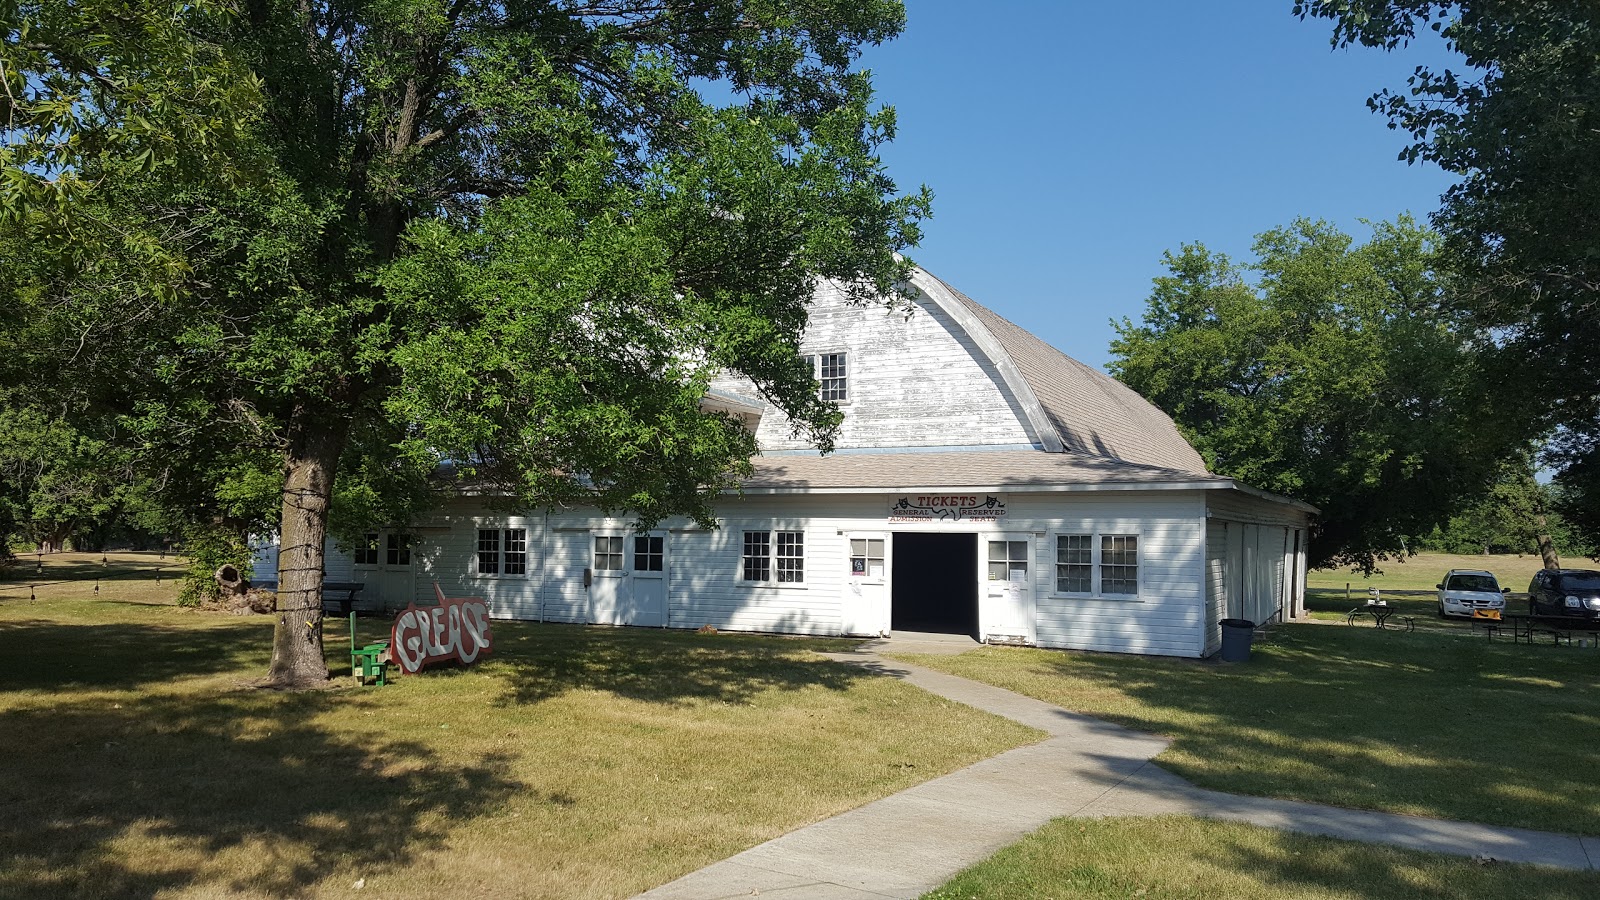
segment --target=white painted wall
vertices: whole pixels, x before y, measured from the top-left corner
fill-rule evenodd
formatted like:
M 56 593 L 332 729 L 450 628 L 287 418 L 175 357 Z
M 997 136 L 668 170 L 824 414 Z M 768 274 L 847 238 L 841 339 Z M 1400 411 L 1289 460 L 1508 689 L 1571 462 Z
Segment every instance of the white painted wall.
M 252 558 L 252 580 L 257 582 L 278 580 L 278 535 L 266 536 L 252 536 L 251 542 Z M 352 558 L 349 553 L 340 550 L 332 537 L 327 537 L 324 544 L 324 566 L 325 578 L 330 581 L 345 581 L 360 580 L 352 578 Z
M 665 522 L 668 627 L 827 635 L 843 633 L 846 621 L 873 621 L 872 630 L 887 630 L 887 606 L 867 617 L 845 604 L 864 602 L 850 588 L 848 534 L 859 532 L 959 531 L 977 533 L 980 555 L 989 536 L 1024 534 L 1030 539 L 1034 633 L 1040 646 L 1200 657 L 1207 651 L 1203 499 L 1197 492 L 1007 493 L 1009 515 L 1001 523 L 911 524 L 886 522 L 892 494 L 753 496 L 724 502 L 718 530 L 700 529 L 682 521 Z M 584 623 L 598 618 L 593 589 L 583 585 L 583 570 L 592 565 L 593 534 L 624 534 L 628 571 L 632 569 L 631 523 L 586 510 L 546 515 L 513 515 L 488 511 L 475 501 L 462 498 L 414 531 L 415 600 L 432 601 L 435 579 L 448 596 L 483 596 L 497 618 Z M 1136 534 L 1139 538 L 1139 593 L 1134 597 L 1067 595 L 1055 591 L 1056 534 Z M 798 585 L 744 582 L 739 578 L 744 530 L 801 531 L 805 536 L 805 581 Z M 530 532 L 528 576 L 479 575 L 476 571 L 476 538 L 479 527 L 524 527 Z M 619 590 L 631 591 L 631 574 L 620 579 Z
M 846 352 L 849 399 L 839 406 L 844 417 L 837 439 L 838 448 L 1028 445 L 1030 440 L 1017 408 L 991 364 L 957 325 L 933 303 L 917 304 L 910 316 L 878 306 L 851 306 L 835 287 L 827 284 L 818 290 L 802 345 L 804 355 Z M 757 431 L 758 443 L 765 451 L 807 449 L 810 445 L 792 434 L 790 422 L 779 411 L 768 409 Z M 745 379 L 727 376 L 714 380 L 712 388 L 756 397 L 754 386 Z

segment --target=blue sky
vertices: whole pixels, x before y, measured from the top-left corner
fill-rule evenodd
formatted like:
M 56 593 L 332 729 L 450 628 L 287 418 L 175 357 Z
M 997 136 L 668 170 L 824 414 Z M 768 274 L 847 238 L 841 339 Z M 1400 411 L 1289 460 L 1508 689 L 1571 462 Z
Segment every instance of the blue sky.
M 1163 252 L 1195 240 L 1246 261 L 1254 235 L 1299 216 L 1327 219 L 1355 236 L 1365 235 L 1359 219 L 1387 219 L 1408 211 L 1425 219 L 1451 180 L 1436 168 L 1396 161 L 1406 138 L 1365 107 L 1366 98 L 1382 87 L 1401 87 L 1416 64 L 1448 62 L 1438 43 L 1387 54 L 1362 48 L 1332 51 L 1328 23 L 1292 18 L 1290 0 L 1219 0 L 1128 4 L 1069 0 L 907 0 L 909 26 L 900 39 L 864 54 L 882 102 L 898 110 L 898 138 L 883 153 L 891 173 L 905 190 L 925 183 L 935 192 L 934 215 L 912 256 L 927 269 L 1076 358 L 1099 367 L 1109 361 L 1110 318 L 1139 318 Z

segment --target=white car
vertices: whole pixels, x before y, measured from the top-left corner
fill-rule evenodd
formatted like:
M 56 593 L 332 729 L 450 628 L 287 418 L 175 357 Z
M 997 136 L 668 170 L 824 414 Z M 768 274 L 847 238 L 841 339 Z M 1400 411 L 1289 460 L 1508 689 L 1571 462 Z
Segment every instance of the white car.
M 1503 614 L 1505 606 L 1505 594 L 1509 589 L 1502 589 L 1492 573 L 1481 570 L 1450 570 L 1438 586 L 1438 613 L 1441 617 L 1452 616 L 1470 617 L 1481 611 L 1492 611 Z

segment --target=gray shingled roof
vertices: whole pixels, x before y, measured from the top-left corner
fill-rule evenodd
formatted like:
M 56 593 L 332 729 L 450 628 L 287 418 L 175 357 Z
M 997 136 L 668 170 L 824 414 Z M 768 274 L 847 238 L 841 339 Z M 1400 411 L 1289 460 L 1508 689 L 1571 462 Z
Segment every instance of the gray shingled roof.
M 790 491 L 986 487 L 990 488 L 1088 485 L 1109 486 L 1120 484 L 1145 487 L 1187 485 L 1211 487 L 1232 485 L 1230 478 L 1138 465 L 1117 459 L 1076 453 L 1048 453 L 1035 450 L 976 450 L 941 452 L 841 452 L 824 457 L 807 453 L 763 456 L 753 459 L 754 475 L 742 483 L 748 491 Z
M 1157 468 L 1199 474 L 1207 473 L 1204 462 L 1177 430 L 1170 417 L 1121 382 L 1070 357 L 941 281 L 995 337 L 1024 377 L 1068 451 L 1105 457 Z

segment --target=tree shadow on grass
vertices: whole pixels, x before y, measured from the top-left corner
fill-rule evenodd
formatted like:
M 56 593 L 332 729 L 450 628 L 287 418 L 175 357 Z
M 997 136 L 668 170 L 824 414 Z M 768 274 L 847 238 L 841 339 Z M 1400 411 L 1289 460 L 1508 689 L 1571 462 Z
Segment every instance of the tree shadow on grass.
M 78 703 L 42 702 L 0 714 L 0 896 L 148 897 L 172 888 L 201 885 L 252 895 L 294 895 L 332 874 L 372 874 L 399 867 L 443 844 L 452 821 L 484 815 L 527 788 L 508 775 L 508 761 L 496 755 L 458 762 L 427 746 L 351 729 L 335 731 L 312 724 L 315 716 L 333 710 L 356 716 L 374 701 L 342 693 L 286 695 L 241 691 L 211 696 L 145 693 L 120 705 L 90 698 Z
M 92 583 L 97 580 L 107 582 L 156 580 L 158 571 L 162 579 L 167 582 L 182 578 L 187 569 L 187 562 L 178 558 L 132 562 L 117 559 L 102 565 L 97 559 L 75 559 L 70 561 L 47 558 L 42 570 L 32 557 L 22 557 L 11 567 L 0 570 L 0 583 L 13 585 L 35 583 L 79 582 Z
M 1218 829 L 1208 834 L 1208 855 L 1229 870 L 1245 874 L 1269 893 L 1302 896 L 1342 889 L 1370 897 L 1411 898 L 1418 900 L 1519 900 L 1587 900 L 1600 891 L 1600 876 L 1592 872 L 1568 872 L 1542 867 L 1495 865 L 1475 866 L 1468 874 L 1460 871 L 1467 860 L 1329 838 L 1249 829 L 1243 835 L 1233 830 Z
M 1592 778 L 1595 724 L 1600 721 L 1600 671 L 1593 654 L 1577 649 L 1466 641 L 1451 637 L 1326 626 L 1300 626 L 1280 630 L 1243 665 L 1092 654 L 1060 654 L 1032 664 L 1066 679 L 1111 686 L 1141 702 L 1139 706 L 1075 706 L 1069 693 L 1056 701 L 1134 728 L 1172 737 L 1176 744 L 1158 763 L 1200 785 L 1219 790 L 1588 834 L 1600 833 L 1600 786 Z
M 665 705 L 708 701 L 741 705 L 770 690 L 798 690 L 817 687 L 843 692 L 859 679 L 878 677 L 859 668 L 823 659 L 809 651 L 847 651 L 861 642 L 847 639 L 801 639 L 742 634 L 698 634 L 687 631 L 495 622 L 495 648 L 491 665 L 508 676 L 511 689 L 507 703 L 536 703 L 576 690 L 597 690 L 640 701 Z
M 197 627 L 192 623 L 122 623 L 94 624 L 37 619 L 0 622 L 0 691 L 26 689 L 72 690 L 132 688 L 182 677 L 237 672 L 242 678 L 255 677 L 265 672 L 271 645 L 270 619 L 236 620 L 211 627 Z

